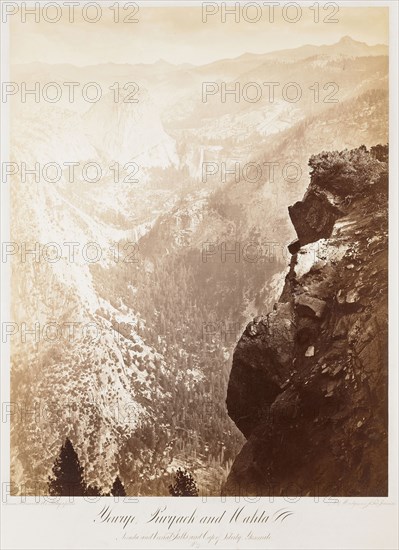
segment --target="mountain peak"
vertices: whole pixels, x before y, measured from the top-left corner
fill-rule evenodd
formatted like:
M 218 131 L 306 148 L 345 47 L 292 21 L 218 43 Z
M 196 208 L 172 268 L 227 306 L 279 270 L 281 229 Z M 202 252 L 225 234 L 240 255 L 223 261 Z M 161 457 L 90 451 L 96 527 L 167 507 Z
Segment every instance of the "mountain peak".
M 163 58 L 159 58 L 154 64 L 160 67 L 172 67 L 173 65 L 174 64 L 170 63 L 164 59 Z
M 352 44 L 356 43 L 356 41 L 352 39 L 349 35 L 344 35 L 339 41 L 340 44 Z

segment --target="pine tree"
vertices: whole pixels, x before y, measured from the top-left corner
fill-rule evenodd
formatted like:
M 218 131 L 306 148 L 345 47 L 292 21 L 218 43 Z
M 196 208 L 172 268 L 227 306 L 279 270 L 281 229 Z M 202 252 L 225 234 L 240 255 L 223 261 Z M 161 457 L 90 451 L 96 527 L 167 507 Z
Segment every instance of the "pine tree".
M 124 487 L 119 477 L 120 476 L 117 476 L 114 482 L 111 490 L 111 494 L 114 496 L 126 496 L 126 492 Z
M 49 476 L 48 481 L 49 493 L 53 496 L 85 496 L 87 489 L 84 479 L 84 471 L 80 463 L 77 455 L 70 440 L 67 438 L 61 448 L 59 456 L 55 461 L 52 470 L 54 476 Z
M 103 493 L 101 488 L 96 485 L 91 485 L 87 486 L 85 495 L 88 496 L 109 496 Z
M 192 475 L 185 470 L 184 471 L 179 467 L 175 475 L 175 481 L 174 485 L 169 485 L 169 493 L 173 496 L 197 496 L 199 495 L 197 487 Z

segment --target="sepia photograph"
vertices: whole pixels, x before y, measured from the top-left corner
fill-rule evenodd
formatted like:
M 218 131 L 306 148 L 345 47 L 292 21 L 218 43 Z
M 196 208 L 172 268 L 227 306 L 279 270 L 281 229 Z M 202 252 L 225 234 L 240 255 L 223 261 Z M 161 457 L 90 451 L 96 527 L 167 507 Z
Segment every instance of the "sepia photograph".
M 388 454 L 398 442 L 388 434 L 396 425 L 397 398 L 389 370 L 388 288 L 397 287 L 396 277 L 388 282 L 389 188 L 398 185 L 392 171 L 397 142 L 390 143 L 397 130 L 397 100 L 389 86 L 397 77 L 397 52 L 392 60 L 392 2 L 2 2 L 2 177 L 2 384 L 2 409 L 7 497 L 13 502 L 44 500 L 46 512 L 62 497 L 88 503 L 96 524 L 123 523 L 121 547 L 178 548 L 177 542 L 126 540 L 135 521 L 120 503 L 152 496 L 148 527 L 177 523 L 282 524 L 286 530 L 297 511 L 289 506 L 301 499 L 396 499 Z M 193 548 L 314 548 L 257 538 L 254 533 L 211 540 L 189 541 Z M 199 519 L 198 505 L 215 496 L 218 503 L 245 502 L 247 507 L 218 512 L 218 519 Z M 395 548 L 378 536 L 367 546 L 359 534 L 348 538 L 346 548 Z M 268 514 L 261 504 L 284 498 L 284 503 Z M 172 521 L 169 508 L 175 501 L 185 518 Z M 83 548 L 76 539 L 56 548 Z

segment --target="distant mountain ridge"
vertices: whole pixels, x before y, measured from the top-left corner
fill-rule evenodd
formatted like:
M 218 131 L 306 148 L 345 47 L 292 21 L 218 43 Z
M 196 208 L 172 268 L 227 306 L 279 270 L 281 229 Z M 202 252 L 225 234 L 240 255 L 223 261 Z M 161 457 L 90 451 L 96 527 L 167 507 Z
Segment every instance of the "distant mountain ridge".
M 247 52 L 234 58 L 227 58 L 200 65 L 195 65 L 188 63 L 175 64 L 162 59 L 160 59 L 152 63 L 142 63 L 136 64 L 122 63 L 111 63 L 83 66 L 78 66 L 71 64 L 49 64 L 40 62 L 23 64 L 15 64 L 13 69 L 20 70 L 29 67 L 38 71 L 45 66 L 67 70 L 73 68 L 79 70 L 86 71 L 94 68 L 103 70 L 111 67 L 120 69 L 120 70 L 131 67 L 139 67 L 143 68 L 156 67 L 172 70 L 182 68 L 194 71 L 203 68 L 209 68 L 215 64 L 243 61 L 247 62 L 271 59 L 275 58 L 281 60 L 295 61 L 315 55 L 315 50 L 318 55 L 342 55 L 351 57 L 388 55 L 390 46 L 383 44 L 378 44 L 372 45 L 352 39 L 351 37 L 346 35 L 341 38 L 338 42 L 332 44 L 318 45 L 307 44 L 299 47 L 273 51 L 264 53 L 257 53 Z

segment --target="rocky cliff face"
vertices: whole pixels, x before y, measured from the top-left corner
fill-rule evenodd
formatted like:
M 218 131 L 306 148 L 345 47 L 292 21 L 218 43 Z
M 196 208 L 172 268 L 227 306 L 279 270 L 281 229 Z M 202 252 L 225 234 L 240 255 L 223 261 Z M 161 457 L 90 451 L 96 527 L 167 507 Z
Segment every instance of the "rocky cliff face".
M 227 396 L 228 413 L 248 440 L 236 458 L 224 489 L 226 495 L 379 496 L 387 495 L 387 183 L 388 147 L 377 146 L 368 151 L 363 147 L 350 151 L 323 153 L 310 159 L 311 181 L 303 200 L 288 209 L 298 237 L 289 247 L 292 257 L 283 292 L 272 312 L 254 319 L 247 327 L 235 349 Z

